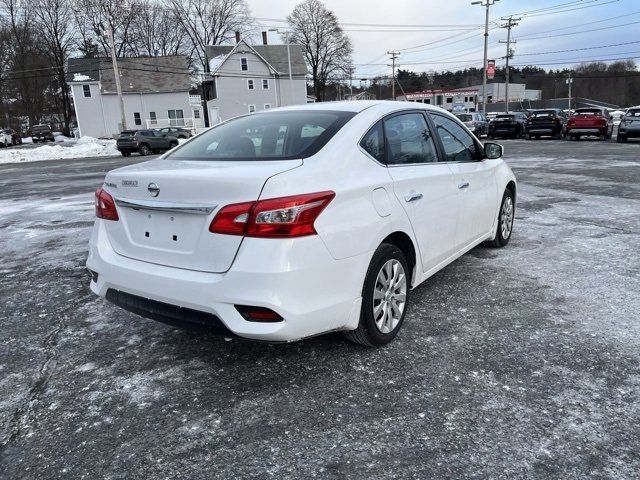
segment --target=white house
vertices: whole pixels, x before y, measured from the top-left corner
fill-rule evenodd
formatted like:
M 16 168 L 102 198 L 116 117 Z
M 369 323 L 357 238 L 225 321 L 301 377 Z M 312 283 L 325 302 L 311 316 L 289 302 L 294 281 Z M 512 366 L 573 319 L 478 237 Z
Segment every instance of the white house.
M 307 70 L 302 50 L 299 45 L 266 45 L 266 35 L 263 35 L 263 45 L 252 45 L 240 38 L 234 46 L 208 46 L 206 50 L 213 82 L 211 97 L 207 99 L 210 125 L 236 116 L 281 106 L 301 104 L 307 104 L 306 74 Z
M 127 129 L 158 128 L 171 125 L 195 129 L 204 126 L 200 96 L 188 94 L 191 87 L 186 56 L 167 56 L 165 57 L 149 57 L 119 58 L 118 63 L 124 106 Z M 110 58 L 73 58 L 68 60 L 67 81 L 70 86 L 76 114 L 80 136 L 105 137 L 112 137 L 122 131 L 120 106 L 116 88 L 114 72 Z

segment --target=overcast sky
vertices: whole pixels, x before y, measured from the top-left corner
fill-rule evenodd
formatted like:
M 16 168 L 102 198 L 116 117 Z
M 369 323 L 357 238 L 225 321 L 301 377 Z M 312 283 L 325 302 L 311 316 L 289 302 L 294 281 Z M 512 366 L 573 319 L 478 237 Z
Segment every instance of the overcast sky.
M 422 71 L 464 68 L 466 66 L 482 66 L 484 7 L 471 5 L 471 0 L 325 0 L 325 5 L 335 13 L 354 43 L 354 60 L 357 69 L 356 78 L 391 73 L 385 53 L 394 49 L 400 51 L 400 68 Z M 500 18 L 511 14 L 523 17 L 513 31 L 515 55 L 513 65 L 531 64 L 549 68 L 561 68 L 579 63 L 584 60 L 640 57 L 640 0 L 501 0 L 491 7 L 489 42 L 489 58 L 495 58 L 498 65 L 504 64 L 505 46 L 498 44 L 498 40 L 506 40 L 506 29 L 499 28 Z M 293 0 L 247 0 L 252 13 L 266 28 L 287 25 L 282 22 L 299 1 Z M 270 43 L 280 43 L 277 34 L 270 33 Z M 603 48 L 590 48 L 627 42 L 631 43 Z M 385 27 L 357 25 L 353 24 L 379 24 Z M 565 53 L 557 50 L 584 49 Z

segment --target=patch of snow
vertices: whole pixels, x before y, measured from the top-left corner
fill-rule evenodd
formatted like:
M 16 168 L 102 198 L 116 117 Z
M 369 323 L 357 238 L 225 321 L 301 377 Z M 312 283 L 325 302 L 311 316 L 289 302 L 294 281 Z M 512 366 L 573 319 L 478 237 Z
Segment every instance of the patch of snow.
M 92 79 L 91 78 L 85 74 L 75 73 L 73 79 L 74 82 L 88 81 Z
M 0 164 L 29 162 L 46 160 L 69 159 L 91 157 L 99 157 L 116 156 L 120 154 L 116 147 L 116 140 L 103 140 L 90 137 L 82 137 L 73 145 L 69 146 L 53 145 L 44 145 L 39 147 L 26 149 L 12 149 L 0 151 Z

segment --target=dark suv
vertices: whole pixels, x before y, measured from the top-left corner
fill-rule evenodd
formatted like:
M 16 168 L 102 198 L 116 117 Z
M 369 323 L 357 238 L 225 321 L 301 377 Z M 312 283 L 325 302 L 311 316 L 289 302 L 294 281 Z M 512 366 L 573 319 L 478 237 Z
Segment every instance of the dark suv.
M 54 142 L 55 140 L 53 133 L 51 129 L 50 125 L 44 124 L 34 125 L 32 128 L 32 142 L 34 143 L 50 141 Z
M 136 131 L 123 131 L 117 139 L 117 148 L 124 157 L 130 156 L 132 152 L 137 152 L 143 156 L 171 149 L 178 145 L 178 139 L 174 136 L 167 135 L 156 130 L 140 130 Z
M 521 112 L 511 112 L 507 114 L 498 114 L 489 124 L 489 130 L 488 135 L 489 139 L 493 139 L 497 137 L 508 138 L 519 138 L 524 134 L 527 117 L 525 113 Z
M 551 136 L 556 139 L 562 139 L 565 131 L 567 120 L 566 116 L 562 110 L 558 109 L 544 109 L 533 111 L 527 121 L 525 129 L 527 140 L 538 139 L 542 136 Z

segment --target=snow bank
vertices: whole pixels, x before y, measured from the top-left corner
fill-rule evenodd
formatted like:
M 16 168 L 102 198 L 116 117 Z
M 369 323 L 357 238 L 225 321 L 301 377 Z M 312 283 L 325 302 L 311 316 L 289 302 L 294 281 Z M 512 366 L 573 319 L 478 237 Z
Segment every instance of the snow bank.
M 90 157 L 97 157 L 116 156 L 120 154 L 116 148 L 116 140 L 101 140 L 91 137 L 82 137 L 74 144 L 70 146 L 52 145 L 44 145 L 33 148 L 11 149 L 4 149 L 0 150 L 0 164 L 28 162 L 47 160 L 68 159 Z
M 76 73 L 75 72 L 73 79 L 74 82 L 89 81 L 90 79 L 90 77 L 84 74 Z

